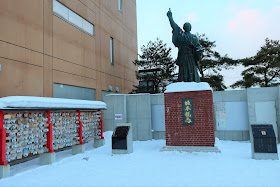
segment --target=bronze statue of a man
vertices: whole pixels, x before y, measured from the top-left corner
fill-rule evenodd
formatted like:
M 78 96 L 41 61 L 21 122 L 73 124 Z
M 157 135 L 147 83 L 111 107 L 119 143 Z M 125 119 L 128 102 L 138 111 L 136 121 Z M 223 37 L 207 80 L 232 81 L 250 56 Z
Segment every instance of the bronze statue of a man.
M 175 46 L 178 47 L 178 56 L 176 62 L 176 63 L 179 67 L 179 70 L 178 81 L 183 82 L 200 82 L 200 78 L 198 73 L 199 61 L 200 60 L 203 49 L 200 44 L 198 39 L 197 36 L 190 33 L 191 29 L 191 24 L 187 22 L 188 23 L 185 23 L 183 27 L 184 31 L 175 23 L 172 17 L 172 13 L 170 9 L 167 13 L 171 27 L 172 27 L 173 31 L 172 41 Z

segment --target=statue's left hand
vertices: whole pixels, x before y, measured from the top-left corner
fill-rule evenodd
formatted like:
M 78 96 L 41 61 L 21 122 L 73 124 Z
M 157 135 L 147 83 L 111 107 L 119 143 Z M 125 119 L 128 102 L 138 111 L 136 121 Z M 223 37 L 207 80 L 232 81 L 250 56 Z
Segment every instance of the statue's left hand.
M 170 7 L 169 10 L 167 13 L 167 15 L 169 18 L 172 17 L 172 13 Z

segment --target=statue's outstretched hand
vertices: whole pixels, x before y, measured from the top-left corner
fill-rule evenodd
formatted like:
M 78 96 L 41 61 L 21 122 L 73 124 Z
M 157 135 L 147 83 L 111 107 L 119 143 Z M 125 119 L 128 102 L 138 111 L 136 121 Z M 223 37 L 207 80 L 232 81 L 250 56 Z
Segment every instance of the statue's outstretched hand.
M 167 13 L 167 15 L 169 18 L 172 17 L 172 13 L 170 7 L 169 10 Z

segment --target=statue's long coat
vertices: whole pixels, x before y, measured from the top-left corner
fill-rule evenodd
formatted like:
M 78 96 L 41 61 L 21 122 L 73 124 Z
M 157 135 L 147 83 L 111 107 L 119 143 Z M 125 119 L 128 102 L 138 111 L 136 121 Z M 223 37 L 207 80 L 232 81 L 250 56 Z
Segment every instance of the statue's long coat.
M 183 32 L 181 28 L 177 25 L 174 27 L 173 32 L 172 41 L 175 46 L 178 47 L 178 56 L 177 58 L 176 63 L 179 67 L 179 70 L 178 81 L 189 82 L 200 82 L 200 78 L 198 74 L 199 61 L 200 59 L 201 53 L 196 51 L 197 49 L 200 45 L 197 36 L 190 33 Z

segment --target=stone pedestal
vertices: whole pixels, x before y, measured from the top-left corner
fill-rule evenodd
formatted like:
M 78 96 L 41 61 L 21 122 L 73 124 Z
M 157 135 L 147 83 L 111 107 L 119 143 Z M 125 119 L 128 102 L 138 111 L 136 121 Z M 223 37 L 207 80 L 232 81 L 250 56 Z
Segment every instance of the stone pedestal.
M 184 151 L 194 152 L 198 151 L 217 152 L 221 152 L 213 145 L 215 144 L 214 123 L 213 98 L 212 91 L 210 87 L 207 83 L 174 83 L 181 87 L 181 91 L 180 89 L 173 92 L 168 91 L 164 93 L 165 111 L 166 144 L 166 146 L 161 150 L 176 150 L 176 147 L 182 151 L 184 146 Z M 192 90 L 193 85 L 195 85 L 197 89 Z M 199 87 L 202 85 L 202 88 Z
M 105 139 L 95 139 L 94 142 L 94 148 L 97 148 L 103 146 L 105 143 Z
M 7 165 L 0 165 L 0 179 L 9 177 L 10 175 L 10 165 L 9 164 Z
M 163 151 L 175 151 L 188 152 L 192 153 L 190 152 L 213 152 L 218 153 L 222 152 L 215 146 L 213 147 L 205 146 L 165 146 L 160 150 Z
M 72 146 L 72 155 L 81 154 L 79 153 L 84 153 L 85 151 L 85 145 L 83 144 L 79 144 L 81 145 L 76 145 Z
M 276 153 L 253 153 L 252 158 L 258 160 L 279 160 L 278 154 Z
M 56 161 L 56 157 L 55 152 L 51 153 L 47 153 L 41 154 L 39 156 L 39 164 L 42 165 L 48 165 L 54 163 Z

